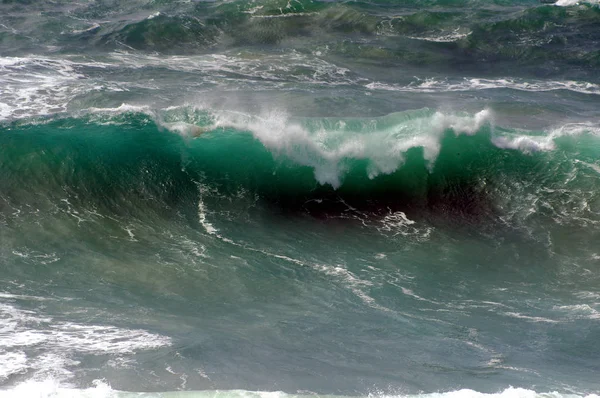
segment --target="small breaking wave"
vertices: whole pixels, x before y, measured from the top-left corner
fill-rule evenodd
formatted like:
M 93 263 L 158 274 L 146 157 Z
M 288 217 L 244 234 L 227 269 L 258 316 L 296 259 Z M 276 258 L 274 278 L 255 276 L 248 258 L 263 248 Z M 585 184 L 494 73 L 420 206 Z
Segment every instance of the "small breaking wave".
M 501 89 L 508 89 L 531 92 L 541 92 L 563 90 L 585 94 L 600 95 L 600 85 L 588 82 L 576 81 L 543 81 L 516 79 L 512 78 L 500 79 L 470 78 L 463 78 L 458 80 L 427 78 L 417 80 L 407 85 L 389 84 L 378 82 L 369 83 L 365 87 L 372 90 L 381 90 L 407 92 L 421 92 L 426 93 L 471 91 Z
M 581 4 L 585 4 L 596 5 L 600 4 L 600 1 L 596 0 L 559 0 L 553 5 L 564 7 L 573 6 Z
M 439 393 L 409 395 L 377 394 L 371 394 L 360 397 L 341 396 L 321 394 L 290 394 L 279 391 L 252 391 L 238 390 L 151 392 L 129 392 L 113 390 L 105 381 L 99 380 L 94 381 L 93 386 L 85 389 L 79 389 L 64 387 L 50 379 L 42 382 L 26 382 L 9 390 L 0 391 L 0 397 L 5 398 L 16 396 L 34 396 L 42 398 L 92 398 L 175 398 L 179 397 L 192 398 L 368 398 L 497 398 L 599 398 L 596 394 L 583 395 L 573 394 L 563 394 L 556 392 L 539 393 L 535 391 L 521 388 L 509 388 L 497 393 L 483 393 L 468 389 Z

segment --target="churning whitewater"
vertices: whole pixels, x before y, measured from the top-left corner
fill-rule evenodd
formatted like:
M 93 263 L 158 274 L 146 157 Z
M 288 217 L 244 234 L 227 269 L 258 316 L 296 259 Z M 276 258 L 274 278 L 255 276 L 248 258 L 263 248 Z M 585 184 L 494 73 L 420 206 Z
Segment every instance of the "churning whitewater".
M 598 398 L 600 379 L 600 11 L 598 1 L 479 0 L 375 1 L 241 0 L 226 1 L 90 0 L 42 2 L 0 1 L 0 397 L 409 398 Z

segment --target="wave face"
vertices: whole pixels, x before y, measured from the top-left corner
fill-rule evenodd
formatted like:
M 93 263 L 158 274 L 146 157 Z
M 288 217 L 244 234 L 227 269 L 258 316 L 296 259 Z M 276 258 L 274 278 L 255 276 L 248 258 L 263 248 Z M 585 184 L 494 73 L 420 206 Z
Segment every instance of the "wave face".
M 107 205 L 126 206 L 153 198 L 149 205 L 167 208 L 185 204 L 197 207 L 198 185 L 203 184 L 226 195 L 241 191 L 248 197 L 282 203 L 290 201 L 299 205 L 321 198 L 341 198 L 381 206 L 407 206 L 426 209 L 438 205 L 478 209 L 477 201 L 482 200 L 490 213 L 505 196 L 530 196 L 536 202 L 542 199 L 559 215 L 576 200 L 583 201 L 576 215 L 595 221 L 597 191 L 599 128 L 591 124 L 568 124 L 550 131 L 525 131 L 493 126 L 493 114 L 487 109 L 474 114 L 447 114 L 426 109 L 391 114 L 380 118 L 290 118 L 279 112 L 258 116 L 226 111 L 216 112 L 185 108 L 139 114 L 125 108 L 121 110 L 103 110 L 77 118 L 70 117 L 33 123 L 15 122 L 4 127 L 2 173 L 5 201 L 12 203 L 28 203 L 31 189 L 50 195 L 52 204 L 67 190 L 83 204 L 97 202 Z M 565 192 L 554 200 L 553 193 L 559 189 Z M 119 204 L 113 198 L 123 198 Z
M 598 398 L 600 345 L 600 119 L 600 8 L 597 0 L 380 0 L 364 1 L 262 0 L 192 1 L 138 0 L 56 1 L 0 0 L 0 397 L 88 397 L 363 398 Z
M 354 331 L 330 366 L 346 368 L 346 355 L 362 355 L 363 339 L 379 333 L 391 357 L 367 357 L 394 367 L 408 371 L 430 372 L 431 363 L 474 373 L 468 384 L 479 389 L 501 388 L 504 383 L 477 383 L 482 374 L 512 374 L 557 390 L 562 362 L 542 373 L 528 363 L 538 353 L 535 342 L 552 332 L 559 335 L 545 350 L 569 350 L 579 341 L 569 336 L 581 327 L 591 348 L 577 374 L 595 360 L 594 329 L 599 313 L 595 289 L 598 257 L 596 243 L 600 237 L 598 128 L 590 124 L 568 124 L 551 131 L 525 131 L 496 126 L 492 111 L 454 114 L 425 109 L 372 118 L 301 118 L 272 114 L 256 116 L 236 112 L 181 108 L 150 112 L 123 107 L 67 117 L 11 122 L 1 127 L 0 212 L 4 282 L 0 312 L 7 323 L 2 335 L 3 380 L 18 384 L 4 393 L 45 390 L 54 395 L 101 394 L 129 396 L 105 387 L 88 390 L 72 389 L 117 372 L 130 381 L 110 376 L 116 388 L 135 392 L 146 370 L 170 381 L 167 389 L 207 389 L 231 385 L 231 377 L 210 364 L 232 354 L 230 346 L 196 347 L 197 338 L 217 345 L 223 337 L 245 350 L 231 359 L 237 364 L 285 360 L 285 352 L 256 351 L 250 347 L 264 335 L 288 345 L 288 336 L 322 340 L 306 352 L 322 361 L 331 355 L 324 347 L 338 343 L 340 328 L 322 335 L 318 331 L 341 307 L 351 315 Z M 522 360 L 508 359 L 524 348 L 521 342 L 498 346 L 495 339 L 505 339 L 503 328 L 493 331 L 478 318 L 483 309 L 486 324 L 512 324 L 520 334 L 533 330 Z M 448 360 L 447 337 L 435 334 L 415 337 L 419 328 L 473 329 L 454 338 L 450 350 L 460 357 L 460 365 Z M 257 388 L 270 384 L 275 370 L 269 366 L 244 382 Z M 237 330 L 245 330 L 250 310 L 267 322 L 241 341 Z M 144 362 L 149 352 L 158 352 L 166 365 L 151 371 Z M 473 277 L 473 251 L 484 261 L 483 275 Z M 432 385 L 450 390 L 455 378 L 450 374 Z M 415 383 L 402 379 L 412 389 L 431 388 L 431 380 Z M 391 338 L 414 341 L 414 349 L 393 345 Z M 327 392 L 330 378 L 314 377 L 312 382 Z M 29 280 L 24 291 L 11 287 L 12 280 Z M 392 329 L 372 330 L 372 322 L 389 324 Z M 147 324 L 147 308 L 153 308 L 155 325 Z M 282 387 L 288 390 L 302 388 L 291 379 Z M 301 321 L 278 324 L 291 313 Z M 543 305 L 534 303 L 539 294 L 549 295 Z M 425 347 L 433 347 L 431 360 L 423 358 Z M 344 377 L 349 391 L 361 386 Z M 93 367 L 78 377 L 80 363 Z M 536 287 L 519 290 L 524 278 Z M 538 397 L 534 391 L 520 390 L 514 393 Z M 85 289 L 85 294 L 73 294 L 72 285 Z M 302 368 L 303 356 L 289 360 Z M 344 249 L 331 251 L 320 242 Z M 177 325 L 169 322 L 176 308 Z M 104 318 L 105 306 L 111 309 L 110 318 Z M 166 390 L 161 383 L 151 389 Z M 281 301 L 273 310 L 271 300 Z

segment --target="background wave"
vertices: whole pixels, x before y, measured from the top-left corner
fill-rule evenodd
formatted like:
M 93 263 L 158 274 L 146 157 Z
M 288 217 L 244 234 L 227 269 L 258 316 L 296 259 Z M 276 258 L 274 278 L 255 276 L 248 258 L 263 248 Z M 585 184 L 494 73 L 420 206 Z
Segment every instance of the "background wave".
M 567 74 L 573 78 L 582 77 L 581 70 L 597 68 L 600 61 L 597 26 L 600 21 L 600 9 L 592 2 L 559 2 L 555 5 L 541 4 L 537 1 L 503 2 L 444 1 L 416 2 L 355 2 L 351 3 L 265 0 L 258 3 L 243 0 L 223 3 L 201 2 L 168 4 L 152 1 L 120 2 L 110 5 L 104 4 L 72 3 L 50 7 L 37 2 L 10 2 L 1 4 L 0 41 L 9 53 L 51 45 L 66 53 L 82 51 L 90 54 L 112 50 L 155 52 L 166 54 L 196 54 L 234 49 L 270 46 L 274 48 L 298 47 L 300 41 L 311 40 L 309 51 L 320 49 L 338 57 L 370 59 L 382 63 L 433 68 L 443 62 L 448 68 L 463 71 L 467 69 L 501 72 L 509 62 L 516 62 L 521 72 L 539 76 Z

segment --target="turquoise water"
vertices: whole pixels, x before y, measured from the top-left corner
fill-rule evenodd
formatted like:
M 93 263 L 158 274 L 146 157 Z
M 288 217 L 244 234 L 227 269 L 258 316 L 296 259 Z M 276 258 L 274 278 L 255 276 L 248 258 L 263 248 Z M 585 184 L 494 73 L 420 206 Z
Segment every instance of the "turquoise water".
M 306 2 L 302 1 L 165 2 L 159 1 L 1 2 L 0 9 L 0 392 L 1 397 L 185 397 L 268 398 L 323 397 L 524 398 L 596 397 L 600 387 L 600 152 L 599 96 L 600 12 L 597 2 L 469 1 Z

